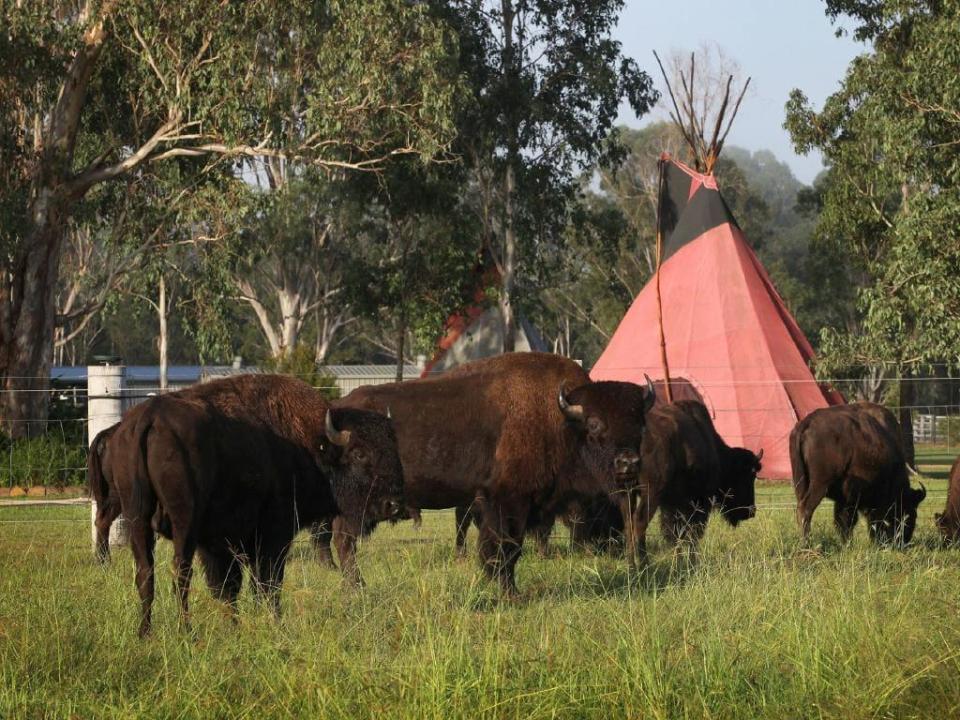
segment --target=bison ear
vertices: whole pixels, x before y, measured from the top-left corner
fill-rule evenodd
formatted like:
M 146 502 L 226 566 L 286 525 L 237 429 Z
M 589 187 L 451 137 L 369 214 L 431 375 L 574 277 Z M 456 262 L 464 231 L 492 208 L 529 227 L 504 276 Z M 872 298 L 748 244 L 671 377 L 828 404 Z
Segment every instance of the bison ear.
M 330 442 L 336 445 L 343 447 L 348 446 L 352 432 L 348 430 L 337 430 L 333 422 L 331 410 L 328 408 L 325 418 L 325 433 Z
M 585 416 L 585 412 L 582 405 L 571 405 L 565 397 L 564 383 L 561 383 L 558 390 L 558 404 L 561 411 L 567 419 L 579 422 L 583 422 Z
M 646 382 L 646 388 L 644 396 L 644 413 L 648 412 L 652 409 L 656 402 L 656 391 L 653 383 L 649 376 L 646 374 L 644 375 Z

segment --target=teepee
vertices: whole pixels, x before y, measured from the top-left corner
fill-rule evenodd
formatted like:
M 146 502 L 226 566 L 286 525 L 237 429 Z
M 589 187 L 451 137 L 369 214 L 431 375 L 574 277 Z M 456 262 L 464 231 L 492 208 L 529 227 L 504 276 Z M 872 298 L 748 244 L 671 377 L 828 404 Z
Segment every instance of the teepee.
M 790 478 L 789 434 L 796 422 L 814 410 L 842 400 L 838 393 L 820 387 L 810 371 L 813 349 L 782 300 L 723 199 L 714 176 L 709 172 L 699 172 L 665 154 L 661 159 L 659 210 L 660 264 L 656 276 L 641 290 L 590 373 L 593 380 L 623 380 L 643 383 L 645 373 L 654 378 L 682 376 L 698 392 L 714 418 L 715 427 L 728 444 L 763 452 L 763 478 Z M 716 132 L 709 147 L 709 162 L 704 165 L 711 169 L 719 151 Z

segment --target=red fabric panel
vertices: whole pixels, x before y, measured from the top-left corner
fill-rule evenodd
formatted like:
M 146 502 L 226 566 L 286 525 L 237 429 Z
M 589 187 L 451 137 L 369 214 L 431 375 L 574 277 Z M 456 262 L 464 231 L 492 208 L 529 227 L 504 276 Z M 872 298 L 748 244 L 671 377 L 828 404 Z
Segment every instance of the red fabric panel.
M 726 224 L 710 230 L 679 250 L 661 268 L 664 327 L 671 376 L 688 377 L 714 413 L 717 430 L 729 445 L 764 451 L 762 477 L 773 479 L 790 478 L 788 438 L 795 423 L 811 411 L 829 404 L 807 366 L 814 352 L 773 287 L 765 271 L 736 226 Z M 594 380 L 616 379 L 642 383 L 644 373 L 662 378 L 658 333 L 655 283 L 651 281 L 638 295 L 591 372 Z

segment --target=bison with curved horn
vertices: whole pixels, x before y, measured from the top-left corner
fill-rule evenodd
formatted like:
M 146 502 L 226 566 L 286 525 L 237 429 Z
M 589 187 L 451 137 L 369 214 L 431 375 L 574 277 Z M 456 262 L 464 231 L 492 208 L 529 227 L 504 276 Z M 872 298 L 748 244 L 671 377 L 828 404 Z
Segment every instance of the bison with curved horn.
M 255 590 L 279 612 L 279 594 L 287 553 L 296 532 L 314 522 L 335 520 L 342 530 L 337 540 L 343 573 L 352 584 L 361 582 L 354 555 L 356 538 L 371 531 L 379 521 L 398 519 L 403 507 L 402 471 L 391 421 L 376 413 L 350 409 L 334 409 L 309 385 L 293 378 L 273 375 L 242 375 L 199 385 L 145 401 L 128 412 L 108 440 L 111 490 L 117 494 L 129 529 L 141 603 L 140 635 L 150 631 L 153 595 L 155 531 L 174 541 L 175 585 L 185 623 L 193 554 L 199 552 L 211 591 L 235 608 L 242 581 L 242 565 L 249 566 Z
M 470 363 L 444 375 L 400 383 L 361 387 L 335 403 L 335 407 L 353 407 L 392 413 L 404 470 L 407 504 L 419 509 L 443 509 L 474 506 L 481 516 L 479 554 L 486 574 L 499 582 L 505 593 L 516 594 L 515 569 L 530 524 L 565 507 L 572 499 L 605 496 L 635 477 L 647 414 L 655 399 L 651 389 L 624 382 L 592 382 L 582 367 L 567 358 L 545 353 L 511 353 Z

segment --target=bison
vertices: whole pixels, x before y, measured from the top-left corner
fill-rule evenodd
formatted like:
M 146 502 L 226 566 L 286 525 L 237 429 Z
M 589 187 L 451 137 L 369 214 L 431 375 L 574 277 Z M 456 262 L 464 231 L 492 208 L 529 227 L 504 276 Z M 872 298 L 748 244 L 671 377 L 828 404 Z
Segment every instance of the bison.
M 438 509 L 473 505 L 481 514 L 479 552 L 484 570 L 508 594 L 516 594 L 515 570 L 529 522 L 565 506 L 572 498 L 604 495 L 636 475 L 646 413 L 656 398 L 651 389 L 624 382 L 592 382 L 578 363 L 547 353 L 512 353 L 473 362 L 445 375 L 406 382 L 359 388 L 335 403 L 335 407 L 353 407 L 392 413 L 404 469 L 406 501 L 415 508 Z
M 661 516 L 665 536 L 669 539 L 679 539 L 689 532 L 691 540 L 702 536 L 708 512 L 717 508 L 725 520 L 734 527 L 755 515 L 755 480 L 762 467 L 763 449 L 756 454 L 746 448 L 728 446 L 716 430 L 706 406 L 701 402 L 693 400 L 681 400 L 676 403 L 677 408 L 691 416 L 701 432 L 709 441 L 716 455 L 717 473 L 707 473 L 700 476 L 706 479 L 713 478 L 715 483 L 689 488 L 688 495 L 682 499 L 680 505 L 664 504 Z
M 850 536 L 860 513 L 864 514 L 872 539 L 879 544 L 905 545 L 911 541 L 915 526 L 918 506 L 926 496 L 926 488 L 912 489 L 909 484 L 908 469 L 898 434 L 884 420 L 882 408 L 871 403 L 857 403 L 823 408 L 812 412 L 795 426 L 790 435 L 790 450 L 794 489 L 797 499 L 797 518 L 804 541 L 808 540 L 813 513 L 825 496 L 834 501 L 834 521 L 841 538 L 846 541 Z
M 98 433 L 89 447 L 87 461 L 88 486 L 91 496 L 96 504 L 96 514 L 94 522 L 96 537 L 95 555 L 98 562 L 105 563 L 110 559 L 109 542 L 109 531 L 112 524 L 121 513 L 121 508 L 119 498 L 113 486 L 110 474 L 111 468 L 108 446 L 108 441 L 119 425 L 115 424 Z
M 703 534 L 710 513 L 716 509 L 733 527 L 755 515 L 755 479 L 761 468 L 762 451 L 756 454 L 746 448 L 730 448 L 717 433 L 705 405 L 698 401 L 682 400 L 670 405 L 657 405 L 648 416 L 646 436 L 641 451 L 639 481 L 636 485 L 623 488 L 617 506 L 603 498 L 587 503 L 577 503 L 568 508 L 564 520 L 571 528 L 571 541 L 577 545 L 591 544 L 600 549 L 617 548 L 626 528 L 630 558 L 644 557 L 646 530 L 653 515 L 659 510 L 664 537 L 671 543 L 686 541 L 696 544 Z
M 937 526 L 944 541 L 953 544 L 960 542 L 960 456 L 954 462 L 950 470 L 947 501 L 944 512 L 936 514 L 935 518 Z
M 207 383 L 146 401 L 129 411 L 106 443 L 110 459 L 110 478 L 128 523 L 141 601 L 140 636 L 149 632 L 154 579 L 153 552 L 156 531 L 174 541 L 175 587 L 185 625 L 188 617 L 187 598 L 194 552 L 199 552 L 210 589 L 234 609 L 242 581 L 242 564 L 249 566 L 255 589 L 279 612 L 279 593 L 288 548 L 297 530 L 314 522 L 336 519 L 340 526 L 338 545 L 342 569 L 348 581 L 361 582 L 354 555 L 354 541 L 382 520 L 396 519 L 403 504 L 402 472 L 391 422 L 379 414 L 357 410 L 332 408 L 311 386 L 292 378 L 268 375 L 245 375 Z

